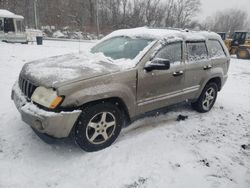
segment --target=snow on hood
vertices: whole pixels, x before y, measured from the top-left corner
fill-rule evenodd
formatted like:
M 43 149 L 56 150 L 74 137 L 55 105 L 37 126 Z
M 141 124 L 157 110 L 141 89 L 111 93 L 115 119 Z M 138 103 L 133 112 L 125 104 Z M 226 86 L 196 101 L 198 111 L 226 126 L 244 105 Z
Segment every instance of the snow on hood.
M 21 72 L 22 76 L 28 79 L 37 85 L 41 85 L 49 87 L 53 87 L 55 84 L 67 81 L 72 81 L 76 79 L 87 79 L 99 76 L 129 68 L 134 67 L 135 65 L 132 60 L 124 60 L 124 62 L 119 61 L 115 61 L 108 58 L 101 53 L 96 54 L 92 54 L 89 52 L 83 52 L 79 54 L 70 54 L 59 56 L 52 57 L 35 61 L 25 64 Z

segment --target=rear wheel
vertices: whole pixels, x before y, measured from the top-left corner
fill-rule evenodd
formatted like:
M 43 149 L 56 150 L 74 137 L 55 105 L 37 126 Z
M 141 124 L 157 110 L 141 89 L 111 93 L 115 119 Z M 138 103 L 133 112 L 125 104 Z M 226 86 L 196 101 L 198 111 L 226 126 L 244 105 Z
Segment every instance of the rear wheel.
M 77 124 L 75 128 L 75 140 L 78 145 L 84 150 L 90 152 L 97 151 L 105 148 L 111 145 L 115 141 L 119 134 L 121 130 L 123 123 L 123 115 L 118 107 L 110 103 L 102 103 L 95 105 L 91 106 L 83 110 L 82 114 L 80 116 Z
M 218 87 L 216 83 L 212 82 L 210 83 L 208 83 L 203 90 L 200 96 L 196 102 L 192 103 L 192 107 L 197 111 L 203 113 L 210 111 L 214 104 L 216 100 L 218 91 Z
M 242 48 L 238 49 L 236 54 L 238 59 L 250 59 L 250 50 L 246 49 L 248 48 L 241 49 Z

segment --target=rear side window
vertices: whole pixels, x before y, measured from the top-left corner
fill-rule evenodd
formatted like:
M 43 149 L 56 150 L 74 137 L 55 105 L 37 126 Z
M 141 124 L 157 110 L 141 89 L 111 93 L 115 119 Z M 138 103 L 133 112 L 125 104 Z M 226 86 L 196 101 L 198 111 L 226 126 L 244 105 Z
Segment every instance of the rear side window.
M 16 21 L 17 31 L 18 32 L 23 32 L 24 30 L 23 26 L 22 21 Z
M 222 46 L 219 41 L 215 40 L 209 40 L 208 42 L 208 46 L 210 50 L 210 53 L 211 57 L 226 57 L 226 55 L 224 51 Z
M 187 47 L 187 52 L 188 60 L 191 61 L 197 61 L 201 60 L 206 59 L 208 58 L 208 54 L 206 45 L 204 41 L 200 41 L 202 42 L 188 42 L 186 43 Z
M 166 59 L 170 61 L 170 63 L 181 62 L 182 60 L 182 42 L 178 42 L 170 44 L 169 44 L 164 47 L 156 54 L 155 58 L 157 58 Z

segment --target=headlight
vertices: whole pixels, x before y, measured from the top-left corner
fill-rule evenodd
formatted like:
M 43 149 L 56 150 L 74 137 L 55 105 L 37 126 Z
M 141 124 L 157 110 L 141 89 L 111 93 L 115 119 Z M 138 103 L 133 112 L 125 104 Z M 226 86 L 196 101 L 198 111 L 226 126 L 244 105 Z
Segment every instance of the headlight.
M 57 92 L 52 89 L 48 89 L 44 87 L 38 87 L 34 92 L 31 98 L 32 101 L 41 105 L 48 108 L 54 109 L 62 102 L 63 98 L 64 97 L 57 96 Z

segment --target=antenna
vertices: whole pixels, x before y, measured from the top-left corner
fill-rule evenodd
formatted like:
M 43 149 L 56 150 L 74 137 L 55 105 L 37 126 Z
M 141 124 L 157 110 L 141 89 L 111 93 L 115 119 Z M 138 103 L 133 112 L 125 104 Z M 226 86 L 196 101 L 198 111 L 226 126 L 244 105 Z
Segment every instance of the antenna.
M 79 35 L 79 40 L 78 44 L 80 45 L 78 47 L 79 51 L 79 55 L 81 50 L 80 42 L 81 38 L 80 40 L 80 36 Z

